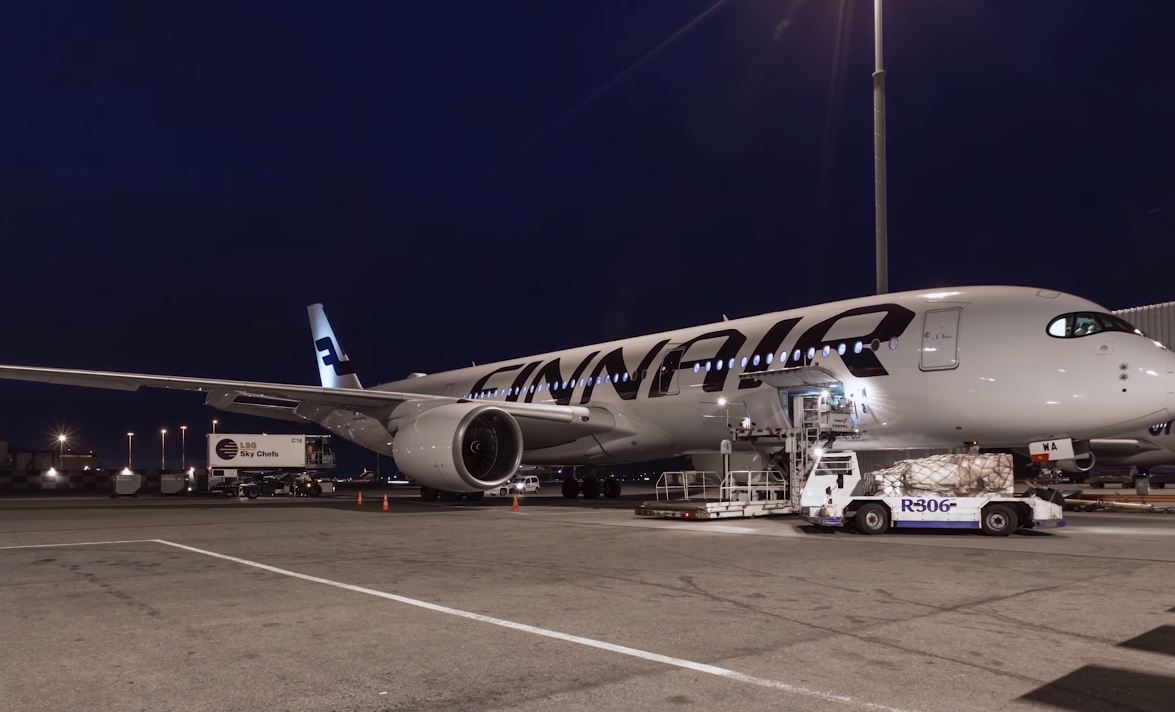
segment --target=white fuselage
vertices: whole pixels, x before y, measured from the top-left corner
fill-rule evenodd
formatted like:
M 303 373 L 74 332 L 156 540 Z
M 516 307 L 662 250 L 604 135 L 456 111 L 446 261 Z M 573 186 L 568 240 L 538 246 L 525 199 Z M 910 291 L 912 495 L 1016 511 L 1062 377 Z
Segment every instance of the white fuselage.
M 1054 437 L 1097 438 L 1146 427 L 1175 417 L 1175 355 L 1141 335 L 1111 330 L 1077 338 L 1056 338 L 1045 330 L 1062 313 L 1107 311 L 1094 303 L 1067 294 L 1021 287 L 968 287 L 882 295 L 722 322 L 416 377 L 374 387 L 380 390 L 463 397 L 474 400 L 582 405 L 615 423 L 607 432 L 569 439 L 565 430 L 528 431 L 523 462 L 534 464 L 642 461 L 694 452 L 714 451 L 728 434 L 729 419 L 749 418 L 762 428 L 787 427 L 779 390 L 744 375 L 802 365 L 820 367 L 837 377 L 854 406 L 859 439 L 838 441 L 837 447 L 868 450 L 913 447 L 954 447 L 966 441 L 1007 448 Z M 338 411 L 315 420 L 371 449 L 391 454 L 388 424 Z

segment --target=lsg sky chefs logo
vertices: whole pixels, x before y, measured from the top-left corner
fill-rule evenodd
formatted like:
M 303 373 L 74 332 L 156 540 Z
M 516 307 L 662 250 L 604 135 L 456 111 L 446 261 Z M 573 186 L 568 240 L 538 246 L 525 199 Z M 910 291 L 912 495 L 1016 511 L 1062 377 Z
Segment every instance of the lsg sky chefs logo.
M 222 460 L 232 460 L 239 454 L 239 446 L 233 439 L 221 439 L 215 446 L 215 451 L 218 457 Z

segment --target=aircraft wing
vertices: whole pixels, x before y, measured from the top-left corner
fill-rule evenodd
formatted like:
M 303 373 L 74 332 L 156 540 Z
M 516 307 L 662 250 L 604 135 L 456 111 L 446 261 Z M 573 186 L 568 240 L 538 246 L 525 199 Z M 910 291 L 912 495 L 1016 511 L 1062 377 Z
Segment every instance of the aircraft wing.
M 0 365 L 0 379 L 26 381 L 126 391 L 136 391 L 143 387 L 208 393 L 209 404 L 216 405 L 218 401 L 228 404 L 242 397 L 287 401 L 294 405 L 305 403 L 315 405 L 347 408 L 362 412 L 388 412 L 405 403 L 427 404 L 431 401 L 439 405 L 464 401 L 455 397 L 385 391 L 372 389 L 340 388 L 303 385 L 98 371 L 6 365 Z M 588 420 L 591 412 L 586 407 L 493 401 L 492 405 L 522 419 L 571 423 Z M 252 414 L 265 415 L 264 410 Z M 284 417 L 276 414 L 267 417 Z

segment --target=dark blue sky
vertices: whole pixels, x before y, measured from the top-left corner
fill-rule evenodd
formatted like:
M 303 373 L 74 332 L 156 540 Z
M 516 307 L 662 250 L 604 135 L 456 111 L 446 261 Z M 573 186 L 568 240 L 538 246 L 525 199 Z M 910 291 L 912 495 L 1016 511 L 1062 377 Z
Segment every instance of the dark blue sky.
M 304 382 L 317 378 L 303 307 L 322 300 L 365 382 L 657 330 L 865 294 L 873 289 L 871 122 L 871 2 L 827 0 L 730 0 L 713 9 L 714 0 L 664 2 L 509 3 L 17 3 L 0 10 L 0 223 L 6 304 L 0 362 Z M 891 287 L 897 289 L 972 283 L 1032 284 L 1070 291 L 1118 308 L 1175 298 L 1175 113 L 1173 9 L 1162 3 L 1061 0 L 890 0 L 888 10 Z M 125 394 L 0 383 L 0 439 L 37 447 L 60 422 L 118 466 L 126 429 L 143 433 L 142 458 L 158 460 L 158 429 L 186 423 L 198 432 L 214 414 L 194 394 Z M 287 425 L 220 415 L 230 428 L 282 431 Z

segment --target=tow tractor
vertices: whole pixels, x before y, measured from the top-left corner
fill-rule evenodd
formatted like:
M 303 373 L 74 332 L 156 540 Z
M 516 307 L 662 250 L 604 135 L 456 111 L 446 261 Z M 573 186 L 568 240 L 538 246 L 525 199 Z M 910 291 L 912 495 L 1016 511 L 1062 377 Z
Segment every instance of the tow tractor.
M 1006 536 L 1021 528 L 1063 527 L 1065 522 L 1060 504 L 1037 494 L 1017 498 L 1011 492 L 1011 455 L 945 455 L 899 462 L 893 467 L 862 477 L 855 452 L 829 452 L 817 459 L 800 495 L 800 514 L 807 522 L 820 526 L 849 528 L 861 534 L 883 534 L 891 528 L 945 528 L 978 529 L 985 535 Z

